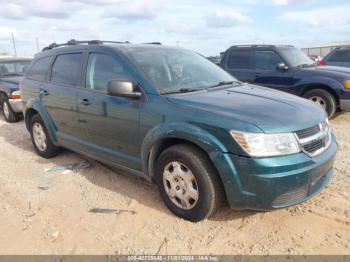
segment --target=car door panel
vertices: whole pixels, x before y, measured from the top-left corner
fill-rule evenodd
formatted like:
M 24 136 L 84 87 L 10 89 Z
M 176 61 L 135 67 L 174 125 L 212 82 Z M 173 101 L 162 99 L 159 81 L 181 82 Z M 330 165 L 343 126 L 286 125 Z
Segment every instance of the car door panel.
M 62 135 L 74 138 L 78 137 L 80 133 L 80 129 L 77 123 L 77 101 L 78 87 L 81 75 L 83 58 L 83 53 L 68 53 L 66 54 L 61 54 L 57 55 L 53 63 L 49 81 L 42 83 L 40 90 L 40 98 L 54 124 L 59 142 L 63 139 Z
M 141 170 L 139 131 L 139 107 L 143 104 L 142 100 L 131 99 L 107 95 L 107 88 L 108 80 L 117 79 L 120 77 L 125 77 L 124 67 L 121 68 L 117 57 L 112 58 L 109 54 L 99 53 L 91 53 L 87 63 L 86 88 L 80 90 L 77 98 L 78 108 L 78 122 L 80 127 L 83 131 L 80 136 L 84 149 L 93 151 L 96 156 L 104 158 L 110 162 L 136 170 Z
M 273 51 L 268 50 L 254 51 L 255 76 L 255 84 L 260 85 L 271 88 L 277 89 L 283 91 L 292 93 L 294 84 L 294 77 L 293 79 L 294 74 L 292 69 L 284 70 L 278 69 L 277 66 L 280 63 L 284 63 L 281 57 Z

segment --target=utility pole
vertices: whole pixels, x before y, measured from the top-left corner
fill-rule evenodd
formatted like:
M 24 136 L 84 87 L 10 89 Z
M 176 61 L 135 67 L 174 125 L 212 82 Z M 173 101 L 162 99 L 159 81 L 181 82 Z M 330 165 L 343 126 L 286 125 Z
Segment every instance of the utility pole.
M 15 56 L 17 56 L 17 53 L 15 41 L 13 33 L 11 33 L 12 40 L 13 44 L 14 52 Z
M 39 45 L 39 41 L 37 36 L 36 39 L 37 52 L 39 52 L 39 48 L 40 50 Z

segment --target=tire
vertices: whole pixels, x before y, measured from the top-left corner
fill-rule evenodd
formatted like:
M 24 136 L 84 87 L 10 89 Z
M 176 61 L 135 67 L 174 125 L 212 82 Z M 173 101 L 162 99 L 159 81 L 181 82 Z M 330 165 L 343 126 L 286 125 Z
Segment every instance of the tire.
M 30 119 L 30 132 L 33 145 L 36 151 L 41 157 L 46 158 L 51 158 L 55 156 L 59 153 L 60 150 L 61 149 L 53 144 L 49 135 L 46 127 L 41 117 L 37 114 Z
M 2 96 L 1 102 L 2 112 L 4 116 L 5 121 L 9 123 L 14 123 L 19 121 L 20 117 L 20 116 L 18 113 L 14 112 L 9 102 L 7 97 L 6 96 Z
M 314 89 L 305 93 L 303 97 L 317 103 L 318 104 L 325 109 L 327 113 L 329 118 L 333 117 L 336 111 L 337 107 L 336 99 L 335 98 L 332 94 L 325 90 L 321 89 Z
M 158 158 L 156 168 L 156 179 L 159 191 L 166 206 L 176 215 L 180 217 L 193 222 L 197 222 L 206 218 L 210 217 L 221 204 L 223 200 L 224 194 L 223 187 L 218 174 L 207 155 L 200 150 L 193 146 L 185 144 L 179 144 L 168 148 L 162 152 Z M 180 197 L 186 199 L 181 202 Z M 183 179 L 184 176 L 188 181 Z M 183 177 L 179 177 L 180 173 Z

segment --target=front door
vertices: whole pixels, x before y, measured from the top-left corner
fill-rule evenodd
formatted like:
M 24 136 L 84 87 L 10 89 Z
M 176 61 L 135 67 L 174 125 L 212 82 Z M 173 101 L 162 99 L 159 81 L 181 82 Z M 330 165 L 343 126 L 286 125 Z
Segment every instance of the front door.
M 141 170 L 139 131 L 139 107 L 144 103 L 140 100 L 111 96 L 107 95 L 107 86 L 109 81 L 123 78 L 130 77 L 125 66 L 119 58 L 106 53 L 90 53 L 87 64 L 86 77 L 86 88 L 79 91 L 78 98 L 78 120 L 81 130 L 81 135 L 82 143 L 89 154 L 97 158 L 106 160 L 109 162 L 136 170 Z
M 282 59 L 276 52 L 268 50 L 264 51 L 265 50 L 258 50 L 254 52 L 255 70 L 255 84 L 272 88 L 287 92 L 293 92 L 293 87 L 292 89 L 294 83 L 293 78 L 293 70 L 291 69 L 284 70 L 277 67 L 277 65 L 281 63 L 286 63 Z

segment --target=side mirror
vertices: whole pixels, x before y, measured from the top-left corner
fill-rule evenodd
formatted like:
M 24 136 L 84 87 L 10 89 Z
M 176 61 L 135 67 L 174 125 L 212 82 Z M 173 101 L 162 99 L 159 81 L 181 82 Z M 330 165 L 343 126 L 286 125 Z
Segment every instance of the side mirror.
M 124 97 L 136 99 L 141 97 L 142 93 L 138 91 L 135 91 L 135 85 L 132 81 L 128 80 L 110 80 L 107 86 L 107 90 L 109 95 L 114 96 Z
M 289 69 L 287 65 L 284 63 L 281 63 L 277 64 L 277 69 L 283 71 L 287 71 Z

